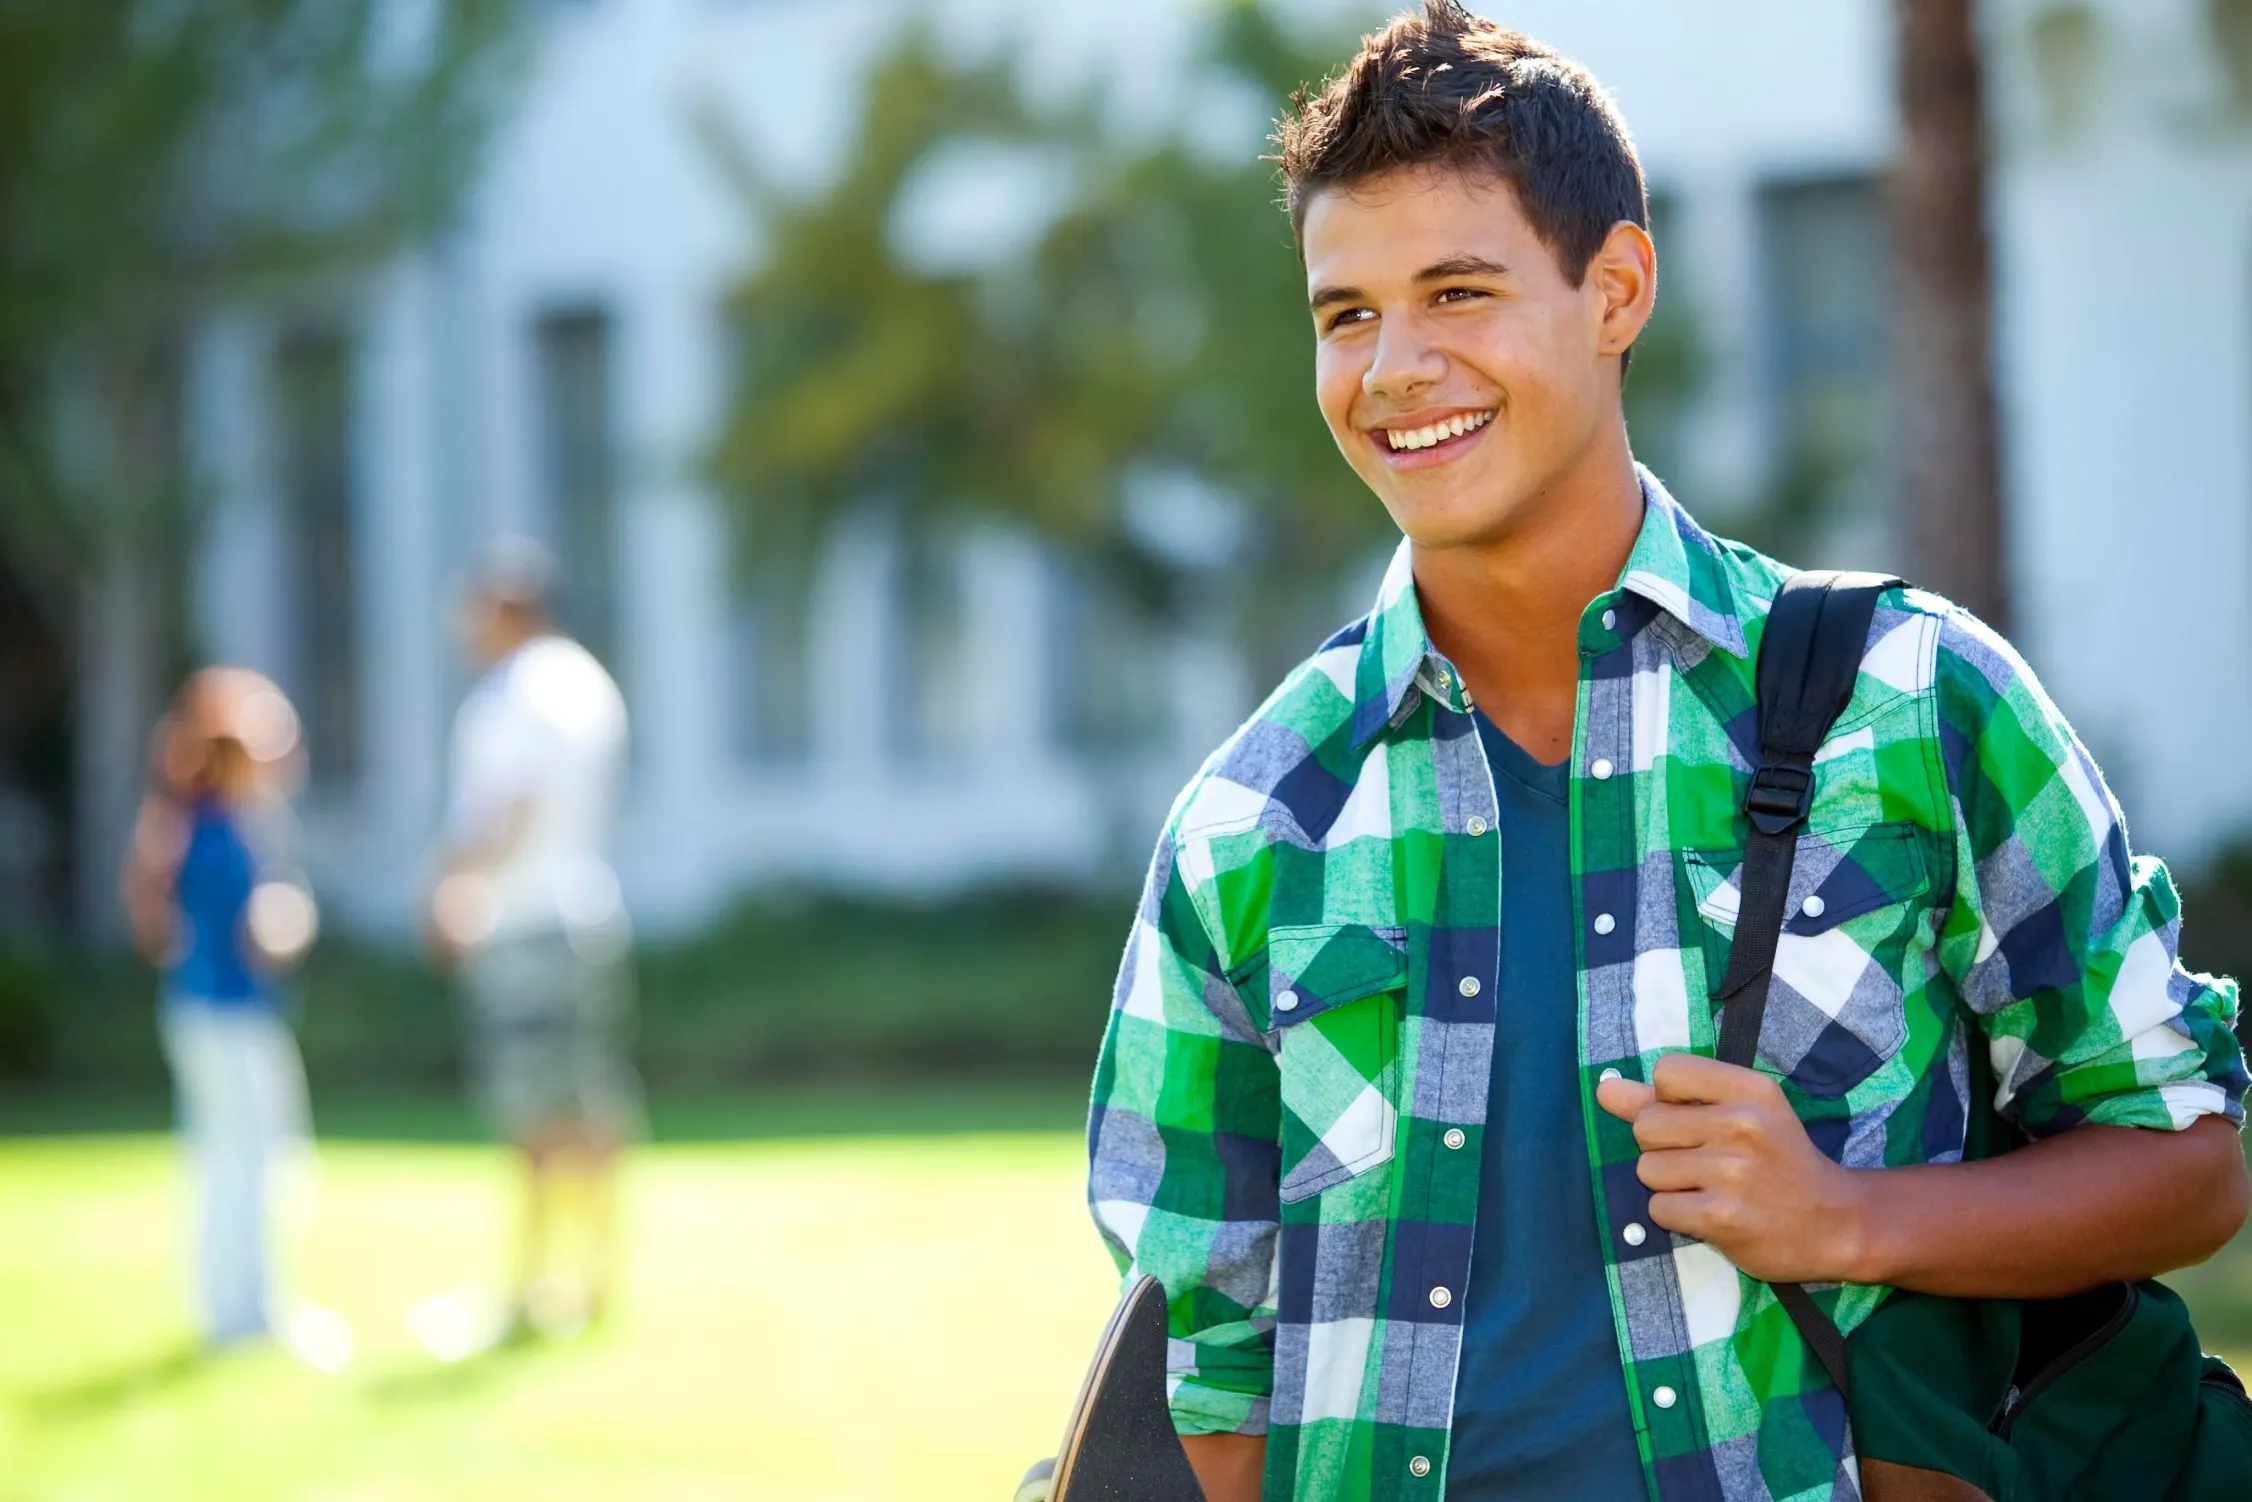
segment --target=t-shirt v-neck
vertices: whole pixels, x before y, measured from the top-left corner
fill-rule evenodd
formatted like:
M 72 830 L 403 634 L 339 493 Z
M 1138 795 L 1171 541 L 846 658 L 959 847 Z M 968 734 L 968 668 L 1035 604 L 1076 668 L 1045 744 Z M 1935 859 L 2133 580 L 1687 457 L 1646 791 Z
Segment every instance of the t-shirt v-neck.
M 1524 791 L 1568 810 L 1567 763 L 1545 764 L 1511 738 L 1480 710 L 1473 713 L 1491 771 L 1498 777 L 1507 777 Z M 1561 850 L 1566 863 L 1561 874 L 1568 880 L 1568 843 Z M 1507 801 L 1509 791 L 1497 785 L 1497 797 Z M 1503 812 L 1505 820 L 1509 811 L 1505 808 Z M 1568 842 L 1568 825 L 1564 831 Z
M 1446 1488 L 1450 1502 L 1640 1496 L 1644 1483 L 1612 1322 L 1580 1102 L 1577 983 L 1572 935 L 1568 765 L 1544 766 L 1479 712 L 1474 717 L 1494 779 L 1502 868 L 1500 967 L 1488 1116 L 1480 1139 L 1481 1172 Z

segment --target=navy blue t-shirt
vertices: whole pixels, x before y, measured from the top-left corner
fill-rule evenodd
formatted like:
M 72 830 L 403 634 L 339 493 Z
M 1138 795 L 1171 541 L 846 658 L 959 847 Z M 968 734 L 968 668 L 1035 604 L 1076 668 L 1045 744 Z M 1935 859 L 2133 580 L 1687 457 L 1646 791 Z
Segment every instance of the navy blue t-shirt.
M 1495 780 L 1502 859 L 1502 921 L 1495 1044 L 1446 1490 L 1450 1502 L 1545 1502 L 1549 1499 L 1638 1498 L 1644 1483 L 1613 1329 L 1578 1086 L 1577 996 L 1572 934 L 1567 769 L 1541 765 L 1479 712 L 1475 718 Z

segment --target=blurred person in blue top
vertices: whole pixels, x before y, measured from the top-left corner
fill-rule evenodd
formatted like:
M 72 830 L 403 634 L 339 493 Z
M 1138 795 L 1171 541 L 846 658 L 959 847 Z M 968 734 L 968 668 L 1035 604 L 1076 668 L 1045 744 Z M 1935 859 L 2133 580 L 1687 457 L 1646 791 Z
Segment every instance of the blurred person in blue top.
M 208 668 L 187 678 L 153 736 L 149 784 L 126 857 L 121 889 L 137 947 L 161 970 L 160 1032 L 174 1079 L 181 1131 L 197 1183 L 195 1279 L 206 1338 L 217 1347 L 264 1334 L 274 1321 L 271 1214 L 277 1173 L 306 1137 L 306 1092 L 300 1057 L 276 995 L 277 978 L 310 946 L 318 923 L 309 888 L 277 859 L 286 826 L 286 799 L 301 769 L 297 716 L 271 681 L 239 668 Z
M 613 1281 L 617 1248 L 615 1157 L 641 1120 L 638 1084 L 627 1057 L 633 1015 L 626 913 L 606 849 L 625 753 L 628 717 L 615 682 L 592 654 L 560 630 L 550 606 L 556 570 L 547 552 L 526 538 L 504 538 L 487 549 L 472 582 L 463 619 L 464 645 L 482 673 L 457 712 L 451 747 L 449 805 L 429 911 L 427 942 L 439 963 L 459 971 L 476 1086 L 495 1129 L 517 1148 L 522 1172 L 521 1222 L 508 1328 L 566 1335 L 602 1313 Z M 466 1354 L 474 1338 L 440 1320 L 424 1331 L 424 1344 L 442 1355 Z M 567 1273 L 565 1234 L 581 1243 L 577 1274 Z

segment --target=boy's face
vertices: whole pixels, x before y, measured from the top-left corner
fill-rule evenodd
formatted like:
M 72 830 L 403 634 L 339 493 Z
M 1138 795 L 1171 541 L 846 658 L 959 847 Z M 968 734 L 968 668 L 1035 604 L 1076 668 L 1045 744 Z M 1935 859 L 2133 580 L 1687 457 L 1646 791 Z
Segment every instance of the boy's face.
M 1475 545 L 1506 536 L 1589 454 L 1606 425 L 1620 422 L 1617 361 L 1647 316 L 1655 276 L 1646 235 L 1631 225 L 1617 227 L 1575 288 L 1526 219 L 1506 184 L 1437 166 L 1402 169 L 1312 197 L 1302 235 L 1317 342 L 1317 399 L 1337 444 L 1407 536 L 1424 547 Z

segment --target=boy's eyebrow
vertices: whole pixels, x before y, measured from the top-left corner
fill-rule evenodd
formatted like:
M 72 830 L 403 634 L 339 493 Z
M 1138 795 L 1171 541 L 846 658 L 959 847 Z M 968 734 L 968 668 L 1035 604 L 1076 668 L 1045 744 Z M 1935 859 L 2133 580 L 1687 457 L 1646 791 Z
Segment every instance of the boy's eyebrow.
M 1505 264 L 1470 253 L 1460 253 L 1430 264 L 1415 273 L 1413 280 L 1422 283 L 1467 276 L 1509 276 L 1511 271 Z M 1367 296 L 1360 288 L 1329 286 L 1315 292 L 1309 302 L 1310 310 L 1316 312 L 1335 303 L 1365 301 Z
M 1415 276 L 1415 281 L 1424 282 L 1463 276 L 1508 276 L 1511 270 L 1505 264 L 1470 253 L 1461 253 L 1441 260 L 1423 268 Z

